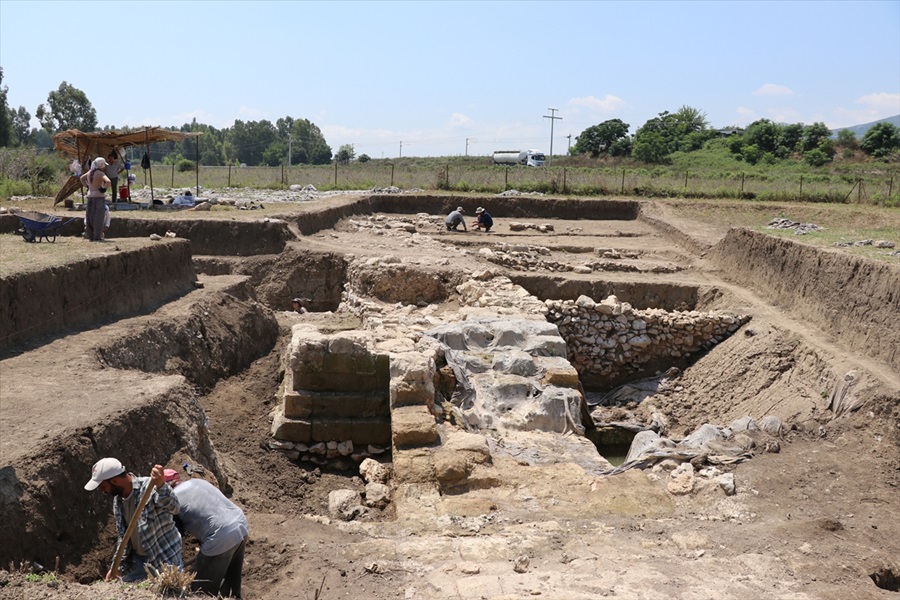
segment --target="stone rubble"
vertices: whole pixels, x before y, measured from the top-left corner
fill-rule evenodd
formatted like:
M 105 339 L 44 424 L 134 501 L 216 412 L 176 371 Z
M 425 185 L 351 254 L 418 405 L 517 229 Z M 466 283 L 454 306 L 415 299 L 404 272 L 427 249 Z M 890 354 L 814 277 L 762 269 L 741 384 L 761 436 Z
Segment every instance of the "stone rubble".
M 665 361 L 683 358 L 721 342 L 751 319 L 746 315 L 730 315 L 718 312 L 681 311 L 671 312 L 660 309 L 635 310 L 612 295 L 598 303 L 584 295 L 575 300 L 549 300 L 545 303 L 548 321 L 557 325 L 568 346 L 568 358 L 582 376 L 589 374 L 604 377 L 617 377 L 641 372 L 645 364 L 660 360 Z
M 793 229 L 797 235 L 804 235 L 811 232 L 822 231 L 824 228 L 812 223 L 805 223 L 795 222 L 785 218 L 776 218 L 768 223 L 768 228 L 775 229 Z

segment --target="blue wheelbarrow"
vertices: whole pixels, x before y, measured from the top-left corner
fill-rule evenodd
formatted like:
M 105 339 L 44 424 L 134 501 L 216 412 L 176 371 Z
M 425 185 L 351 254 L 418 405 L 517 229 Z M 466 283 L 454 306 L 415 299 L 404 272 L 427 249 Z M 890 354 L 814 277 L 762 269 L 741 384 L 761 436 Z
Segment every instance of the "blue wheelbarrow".
M 60 217 L 32 211 L 17 214 L 21 224 L 18 232 L 26 242 L 40 242 L 46 239 L 49 242 L 55 242 L 59 230 L 63 227 L 79 219 L 79 217 L 75 217 L 67 219 Z

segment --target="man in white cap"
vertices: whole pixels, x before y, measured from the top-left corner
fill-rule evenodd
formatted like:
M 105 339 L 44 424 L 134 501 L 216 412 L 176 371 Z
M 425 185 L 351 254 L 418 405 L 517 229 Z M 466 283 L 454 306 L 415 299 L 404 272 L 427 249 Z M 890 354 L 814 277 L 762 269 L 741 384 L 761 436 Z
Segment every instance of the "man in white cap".
M 89 491 L 97 489 L 113 497 L 113 511 L 120 545 L 130 522 L 147 487 L 152 485 L 156 488 L 138 519 L 137 525 L 127 543 L 127 547 L 121 570 L 123 582 L 135 582 L 147 578 L 145 564 L 160 570 L 167 564 L 183 569 L 182 541 L 172 515 L 179 513 L 179 502 L 172 489 L 165 481 L 164 470 L 161 465 L 154 465 L 150 477 L 138 477 L 127 471 L 120 461 L 114 458 L 103 458 L 93 465 L 91 478 L 84 487 Z M 110 570 L 105 579 L 110 580 L 120 575 Z
M 445 221 L 445 224 L 448 231 L 458 231 L 457 227 L 461 224 L 464 231 L 467 231 L 465 222 L 462 214 L 463 212 L 463 207 L 459 206 L 455 211 L 450 212 Z

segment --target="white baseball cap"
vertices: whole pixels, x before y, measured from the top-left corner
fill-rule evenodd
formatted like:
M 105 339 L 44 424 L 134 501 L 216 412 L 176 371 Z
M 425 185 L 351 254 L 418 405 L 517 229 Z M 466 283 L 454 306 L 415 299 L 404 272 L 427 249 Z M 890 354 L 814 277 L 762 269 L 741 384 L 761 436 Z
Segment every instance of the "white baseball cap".
M 92 478 L 84 485 L 85 490 L 92 491 L 99 487 L 102 482 L 109 479 L 125 473 L 125 468 L 119 460 L 110 457 L 99 460 L 92 468 Z

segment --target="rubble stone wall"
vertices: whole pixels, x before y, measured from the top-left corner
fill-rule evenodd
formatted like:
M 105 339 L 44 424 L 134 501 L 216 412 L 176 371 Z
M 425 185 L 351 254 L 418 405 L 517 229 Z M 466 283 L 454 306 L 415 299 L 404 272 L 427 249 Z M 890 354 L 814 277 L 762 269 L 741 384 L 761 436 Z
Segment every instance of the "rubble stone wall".
M 677 311 L 671 312 L 660 309 L 634 310 L 629 303 L 620 302 L 613 295 L 598 303 L 585 295 L 574 301 L 552 300 L 545 302 L 548 320 L 557 326 L 568 347 L 568 357 L 587 386 L 607 386 L 663 365 L 675 364 L 724 340 L 751 318 L 745 315 L 731 315 L 719 312 Z

